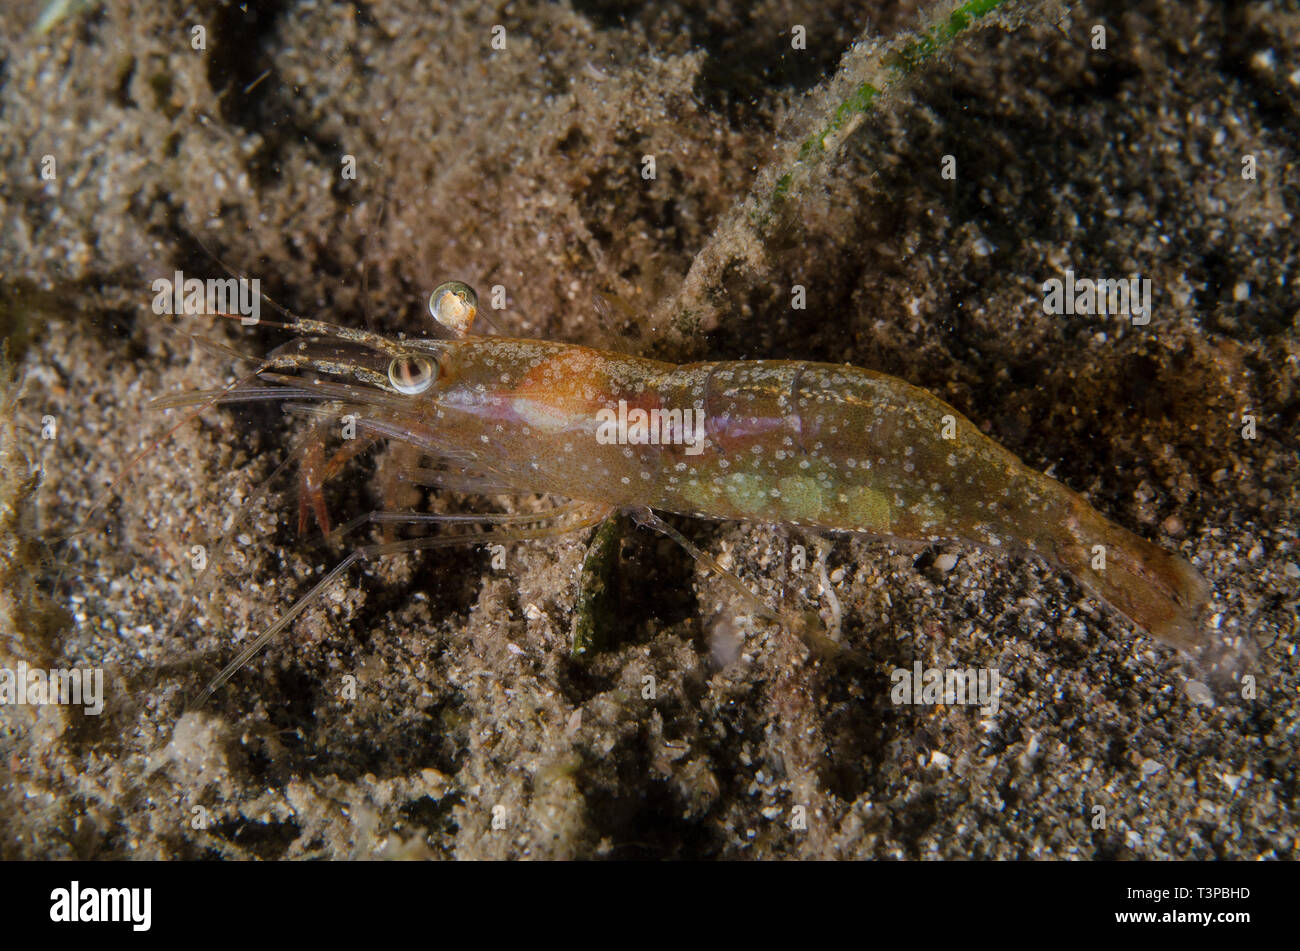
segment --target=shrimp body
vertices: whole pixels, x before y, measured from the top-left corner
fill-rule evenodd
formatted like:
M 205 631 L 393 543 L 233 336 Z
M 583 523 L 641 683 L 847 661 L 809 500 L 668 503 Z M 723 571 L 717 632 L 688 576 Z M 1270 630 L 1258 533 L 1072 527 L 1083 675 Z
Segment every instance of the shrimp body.
M 370 416 L 374 425 L 468 470 L 487 474 L 518 491 L 545 493 L 616 507 L 645 507 L 694 516 L 780 523 L 920 541 L 956 540 L 996 549 L 1031 552 L 1060 568 L 1151 635 L 1182 650 L 1203 644 L 1198 622 L 1210 595 L 1207 584 L 1189 563 L 1107 520 L 1076 493 L 1031 468 L 982 433 L 955 409 L 925 391 L 887 375 L 849 366 L 788 361 L 708 362 L 682 366 L 560 343 L 467 335 L 455 340 L 410 342 L 411 357 L 402 356 L 401 344 L 385 349 L 385 358 L 435 360 L 430 387 L 414 395 L 347 386 L 352 395 L 366 394 L 346 411 Z M 326 361 L 313 360 L 311 367 L 336 372 Z

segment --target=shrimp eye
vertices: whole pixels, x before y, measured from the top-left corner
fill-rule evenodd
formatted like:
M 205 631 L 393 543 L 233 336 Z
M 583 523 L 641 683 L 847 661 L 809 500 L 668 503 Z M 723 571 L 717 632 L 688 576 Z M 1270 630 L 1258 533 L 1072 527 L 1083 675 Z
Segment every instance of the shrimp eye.
M 477 294 L 472 287 L 465 283 L 457 281 L 449 281 L 441 284 L 431 294 L 428 305 L 431 314 L 438 323 L 459 335 L 467 334 L 477 314 L 478 304 Z
M 389 364 L 388 375 L 391 385 L 400 393 L 408 395 L 418 394 L 429 388 L 436 378 L 437 373 L 436 366 L 432 361 L 421 356 L 401 356 L 393 359 Z

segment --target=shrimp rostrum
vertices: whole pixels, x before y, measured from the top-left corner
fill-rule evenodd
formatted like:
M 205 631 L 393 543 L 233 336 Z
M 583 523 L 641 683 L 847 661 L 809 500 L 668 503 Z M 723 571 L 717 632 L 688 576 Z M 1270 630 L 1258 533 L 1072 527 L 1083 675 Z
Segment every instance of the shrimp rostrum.
M 210 401 L 280 398 L 313 408 L 322 419 L 354 418 L 358 437 L 327 459 L 319 439 L 300 452 L 301 509 L 326 523 L 320 485 L 354 452 L 380 441 L 405 442 L 433 463 L 419 470 L 424 483 L 471 491 L 545 494 L 574 500 L 550 515 L 496 515 L 510 539 L 537 537 L 595 524 L 612 512 L 625 510 L 683 540 L 652 512 L 775 523 L 925 542 L 953 541 L 1041 557 L 1160 642 L 1191 653 L 1206 644 L 1203 624 L 1210 588 L 1189 562 L 1105 519 L 1077 493 L 1024 464 L 942 400 L 895 377 L 850 366 L 779 360 L 705 362 L 679 365 L 557 342 L 475 335 L 461 328 L 436 339 L 403 339 L 300 319 L 285 326 L 303 335 L 273 352 L 256 370 L 257 381 L 205 396 Z M 243 651 L 205 692 L 223 681 L 300 611 L 311 598 L 359 558 L 465 540 L 455 532 L 359 548 Z M 445 300 L 473 309 L 466 288 Z

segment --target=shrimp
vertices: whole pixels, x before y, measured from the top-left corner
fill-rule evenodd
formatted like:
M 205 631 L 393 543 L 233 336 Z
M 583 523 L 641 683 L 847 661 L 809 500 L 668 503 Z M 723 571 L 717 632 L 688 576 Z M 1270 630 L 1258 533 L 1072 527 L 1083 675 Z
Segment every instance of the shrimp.
M 165 406 L 275 398 L 311 407 L 322 422 L 300 453 L 301 524 L 312 515 L 329 530 L 320 486 L 359 451 L 381 440 L 406 444 L 432 463 L 412 477 L 429 485 L 481 492 L 535 493 L 574 500 L 547 515 L 452 516 L 382 513 L 354 520 L 335 534 L 365 521 L 476 521 L 497 526 L 510 539 L 543 537 L 596 524 L 615 511 L 627 511 L 679 541 L 712 569 L 723 570 L 656 515 L 657 511 L 704 518 L 764 522 L 922 542 L 956 542 L 1036 556 L 1074 577 L 1083 587 L 1157 640 L 1191 654 L 1208 643 L 1201 626 L 1211 592 L 1193 565 L 1106 519 L 1073 490 L 1025 465 L 944 401 L 898 378 L 847 365 L 777 360 L 701 362 L 681 365 L 552 341 L 476 335 L 468 331 L 477 303 L 466 284 L 440 286 L 429 302 L 445 336 L 426 339 L 396 338 L 304 319 L 281 325 L 303 336 L 273 351 L 246 381 L 218 393 L 192 393 L 155 401 Z M 359 547 L 247 647 L 203 692 L 205 699 L 357 559 L 465 541 L 465 534 L 451 533 Z M 338 418 L 354 419 L 358 437 L 326 461 L 321 433 Z

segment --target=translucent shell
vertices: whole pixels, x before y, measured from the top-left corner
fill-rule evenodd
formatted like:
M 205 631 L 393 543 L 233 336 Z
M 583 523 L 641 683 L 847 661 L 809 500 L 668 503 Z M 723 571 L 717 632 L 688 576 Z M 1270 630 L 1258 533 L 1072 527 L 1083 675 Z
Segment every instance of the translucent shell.
M 441 284 L 432 292 L 428 304 L 431 315 L 442 326 L 459 336 L 467 334 L 478 312 L 478 297 L 473 288 L 467 284 L 459 281 L 449 281 Z

